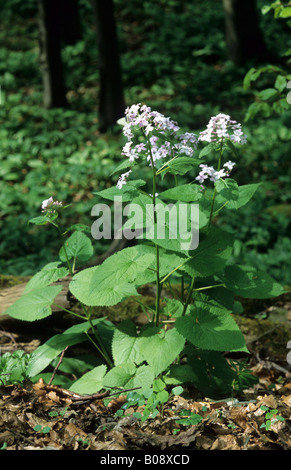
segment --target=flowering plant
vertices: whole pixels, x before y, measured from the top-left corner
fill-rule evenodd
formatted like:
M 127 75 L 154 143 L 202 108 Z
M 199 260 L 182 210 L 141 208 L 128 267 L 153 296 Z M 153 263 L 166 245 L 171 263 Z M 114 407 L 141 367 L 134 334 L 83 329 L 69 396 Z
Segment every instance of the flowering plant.
M 162 376 L 166 384 L 192 383 L 205 394 L 215 396 L 228 392 L 237 378 L 236 368 L 224 358 L 223 352 L 248 352 L 243 336 L 232 314 L 242 307 L 235 297 L 258 298 L 275 297 L 283 292 L 283 288 L 264 272 L 258 272 L 250 266 L 237 266 L 229 263 L 235 236 L 214 224 L 221 210 L 237 210 L 249 201 L 259 185 L 251 184 L 240 186 L 230 175 L 236 163 L 223 157 L 227 150 L 237 157 L 237 147 L 246 143 L 246 137 L 239 124 L 226 115 L 220 114 L 211 119 L 206 129 L 198 134 L 181 132 L 177 123 L 144 105 L 138 104 L 127 108 L 122 122 L 124 135 L 127 140 L 121 152 L 125 158 L 116 171 L 128 170 L 118 178 L 116 185 L 94 194 L 111 202 L 130 202 L 121 215 L 114 237 L 135 238 L 135 245 L 123 249 L 108 258 L 100 265 L 75 271 L 76 262 L 89 260 L 93 253 L 92 241 L 83 226 L 74 226 L 62 232 L 56 217 L 65 208 L 51 199 L 43 202 L 44 218 L 33 218 L 34 223 L 54 223 L 62 237 L 72 233 L 64 242 L 59 254 L 60 261 L 46 266 L 30 280 L 21 299 L 8 309 L 7 314 L 30 322 L 51 314 L 51 307 L 62 287 L 51 285 L 69 273 L 73 276 L 68 289 L 82 306 L 82 313 L 76 314 L 82 322 L 50 340 L 36 350 L 29 372 L 32 377 L 42 371 L 66 346 L 90 339 L 97 349 L 103 362 L 85 374 L 72 385 L 72 390 L 90 393 L 110 386 L 149 388 L 157 376 Z M 142 308 L 148 318 L 148 323 L 139 330 L 130 319 L 115 325 L 103 318 L 94 318 L 94 307 L 111 306 L 118 303 L 131 296 Z M 155 305 L 150 307 L 144 304 L 138 288 L 151 282 L 155 287 Z M 134 178 L 135 170 L 145 164 L 151 173 L 151 188 L 147 189 L 147 181 Z M 112 214 L 109 207 L 109 217 L 92 225 L 91 234 L 94 238 L 102 238 L 101 225 L 110 224 Z M 104 204 L 92 209 L 92 215 L 105 214 L 108 207 Z M 216 169 L 205 161 L 211 154 L 217 157 Z M 190 182 L 179 184 L 180 176 L 185 181 L 186 175 Z M 240 381 L 241 387 L 248 386 L 248 380 Z M 124 222 L 122 217 L 135 214 Z M 167 177 L 170 182 L 164 190 Z

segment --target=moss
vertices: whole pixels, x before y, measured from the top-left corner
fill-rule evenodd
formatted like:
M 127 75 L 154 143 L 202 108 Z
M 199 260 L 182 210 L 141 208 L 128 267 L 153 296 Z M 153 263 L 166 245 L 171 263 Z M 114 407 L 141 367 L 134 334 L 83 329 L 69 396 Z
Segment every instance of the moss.
M 138 324 L 143 324 L 147 322 L 147 317 L 143 310 L 142 306 L 136 300 L 142 301 L 138 298 L 131 297 L 111 307 L 96 307 L 92 308 L 94 317 L 98 317 L 105 316 L 114 323 L 118 323 L 124 320 L 129 319 L 134 320 Z M 155 298 L 150 296 L 143 296 L 142 299 L 143 304 L 147 307 L 154 307 Z M 147 313 L 150 317 L 150 312 L 148 309 Z
M 286 322 L 282 323 L 265 320 L 254 319 L 236 315 L 234 317 L 244 336 L 250 352 L 254 353 L 256 352 L 263 357 L 268 357 L 272 360 L 286 361 L 287 349 L 287 342 L 290 341 L 291 335 L 291 326 Z
M 29 277 L 25 277 L 9 275 L 0 275 L 0 289 L 2 289 L 15 286 L 20 284 L 24 282 L 29 282 L 27 281 L 31 278 Z

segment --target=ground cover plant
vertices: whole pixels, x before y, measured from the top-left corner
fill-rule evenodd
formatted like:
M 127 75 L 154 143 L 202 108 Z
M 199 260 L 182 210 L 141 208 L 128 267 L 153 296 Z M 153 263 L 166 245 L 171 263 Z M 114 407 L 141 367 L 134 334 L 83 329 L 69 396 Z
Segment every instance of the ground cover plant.
M 288 7 L 276 2 L 263 8 L 260 20 L 268 48 L 277 56 L 276 66 L 252 62 L 237 66 L 226 59 L 223 6 L 214 1 L 115 1 L 121 61 L 125 88 L 126 114 L 108 133 L 100 133 L 97 112 L 99 86 L 98 57 L 91 5 L 79 0 L 84 33 L 79 41 L 62 49 L 67 91 L 68 108 L 44 109 L 38 60 L 36 3 L 14 1 L 0 7 L 2 14 L 0 61 L 0 216 L 0 264 L 1 298 L 10 307 L 0 319 L 0 448 L 44 448 L 114 450 L 179 449 L 183 446 L 198 449 L 289 449 L 290 403 L 290 340 L 290 195 L 290 105 L 288 99 Z M 113 237 L 124 240 L 127 247 L 106 258 Z M 20 282 L 20 290 L 5 287 Z M 15 279 L 8 274 L 30 277 Z
M 131 168 L 121 175 L 116 185 L 97 193 L 100 197 L 113 201 L 131 202 L 122 212 L 130 217 L 114 228 L 114 236 L 136 239 L 137 243 L 112 255 L 100 265 L 75 271 L 78 264 L 89 260 L 93 255 L 93 246 L 87 234 L 88 228 L 80 224 L 65 228 L 61 227 L 61 214 L 67 207 L 50 197 L 42 202 L 42 214 L 29 222 L 40 226 L 50 224 L 59 232 L 62 243 L 58 262 L 49 263 L 27 283 L 23 295 L 5 312 L 16 319 L 33 322 L 45 318 L 52 313 L 51 306 L 63 285 L 51 285 L 70 274 L 72 278 L 68 289 L 81 305 L 83 312 L 76 314 L 81 322 L 37 348 L 26 372 L 32 378 L 41 373 L 65 348 L 83 342 L 86 337 L 94 344 L 102 364 L 94 367 L 71 385 L 70 389 L 76 392 L 97 392 L 105 387 L 115 387 L 148 389 L 160 375 L 167 384 L 183 384 L 191 382 L 202 392 L 213 397 L 232 392 L 235 382 L 238 390 L 251 384 L 255 378 L 250 374 L 238 374 L 236 369 L 223 358 L 222 352 L 248 352 L 243 335 L 230 314 L 240 307 L 234 295 L 246 298 L 268 298 L 278 296 L 284 292 L 284 288 L 265 272 L 256 270 L 251 266 L 229 264 L 228 260 L 232 251 L 235 235 L 216 226 L 213 222 L 222 210 L 236 211 L 250 200 L 259 185 L 251 184 L 240 186 L 229 176 L 236 162 L 226 159 L 225 154 L 240 158 L 237 147 L 247 143 L 240 124 L 223 114 L 212 117 L 206 129 L 198 134 L 181 132 L 177 123 L 144 105 L 137 104 L 127 108 L 123 128 L 127 141 L 122 150 L 125 159 L 117 170 Z M 113 306 L 134 295 L 148 316 L 148 323 L 139 332 L 131 319 L 115 325 L 102 318 L 94 319 L 92 307 Z M 92 225 L 91 232 L 94 238 L 101 239 L 111 226 L 111 211 L 109 206 L 97 204 L 92 210 L 93 215 L 98 216 L 103 213 Z M 137 288 L 155 282 L 155 306 L 149 309 L 138 294 Z M 152 173 L 151 193 L 147 192 L 147 181 L 133 178 L 135 166 L 148 165 Z M 161 293 L 165 285 L 172 289 L 172 280 L 176 275 L 181 281 L 181 291 L 163 299 L 167 307 L 161 308 Z M 174 181 L 173 187 L 159 193 L 159 179 L 169 177 Z M 192 172 L 193 183 L 179 185 L 179 176 Z M 216 168 L 207 164 L 210 151 L 218 159 Z

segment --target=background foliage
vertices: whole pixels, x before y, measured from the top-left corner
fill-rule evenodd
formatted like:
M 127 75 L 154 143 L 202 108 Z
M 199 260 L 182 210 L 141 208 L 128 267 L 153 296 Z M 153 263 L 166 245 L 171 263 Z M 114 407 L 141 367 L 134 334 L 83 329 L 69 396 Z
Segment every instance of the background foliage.
M 251 67 L 257 68 L 258 64 L 249 62 L 239 67 L 228 61 L 224 31 L 224 15 L 222 3 L 212 0 L 205 1 L 151 0 L 140 2 L 136 0 L 115 0 L 117 25 L 126 104 L 142 102 L 178 121 L 185 130 L 199 130 L 204 128 L 211 116 L 223 111 L 242 123 L 250 140 L 237 161 L 236 178 L 240 184 L 260 182 L 264 183 L 251 202 L 241 210 L 239 216 L 223 216 L 220 223 L 237 233 L 234 257 L 237 262 L 251 264 L 269 272 L 279 282 L 291 285 L 290 235 L 291 200 L 290 137 L 291 108 L 287 106 L 278 113 L 249 113 L 249 106 L 263 97 L 254 93 L 253 87 L 245 87 L 244 78 Z M 0 76 L 1 94 L 0 119 L 0 273 L 31 275 L 46 263 L 55 260 L 58 245 L 51 230 L 39 230 L 26 224 L 29 218 L 39 215 L 42 200 L 52 195 L 57 199 L 73 204 L 68 212 L 68 222 L 92 223 L 90 214 L 94 201 L 93 191 L 100 191 L 116 181 L 118 175 L 111 177 L 111 172 L 121 158 L 120 153 L 124 140 L 118 127 L 105 134 L 99 132 L 97 119 L 99 79 L 96 37 L 90 2 L 80 0 L 80 13 L 82 25 L 82 39 L 74 45 L 65 46 L 62 51 L 69 105 L 67 109 L 44 109 L 42 103 L 42 82 L 38 59 L 38 33 L 36 0 L 22 2 L 15 0 L 1 4 L 0 49 Z M 269 14 L 259 16 L 267 46 L 280 65 L 289 68 L 285 54 L 290 45 L 287 21 Z M 274 77 L 264 73 L 256 85 L 258 92 L 274 86 Z M 100 253 L 106 250 L 106 244 L 94 241 L 94 248 Z M 260 0 L 256 3 L 261 7 L 268 3 Z

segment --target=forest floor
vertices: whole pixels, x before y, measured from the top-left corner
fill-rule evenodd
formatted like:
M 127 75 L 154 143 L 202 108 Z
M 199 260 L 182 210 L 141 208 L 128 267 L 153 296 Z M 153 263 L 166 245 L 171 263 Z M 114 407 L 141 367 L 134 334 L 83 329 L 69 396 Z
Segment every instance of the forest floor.
M 291 367 L 287 360 L 287 343 L 291 338 L 291 292 L 269 302 L 250 303 L 247 307 L 253 316 L 239 316 L 238 320 L 250 351 L 250 365 L 252 372 L 259 380 L 257 384 L 239 395 L 216 401 L 203 396 L 194 387 L 186 387 L 183 396 L 174 396 L 164 406 L 162 412 L 156 418 L 142 421 L 132 414 L 143 409 L 128 408 L 122 417 L 115 413 L 124 403 L 124 396 L 113 398 L 109 402 L 99 398 L 75 401 L 65 389 L 40 382 L 5 386 L 0 384 L 0 449 L 15 450 L 55 450 L 144 451 L 219 450 L 291 450 Z M 20 349 L 31 352 L 42 340 L 42 331 L 31 327 L 25 328 L 14 322 L 4 323 L 0 323 L 0 343 L 1 353 Z M 200 415 L 202 419 L 197 425 L 185 425 L 177 423 L 183 410 Z M 266 319 L 253 318 L 255 313 L 265 314 Z

